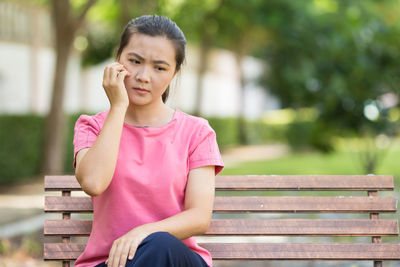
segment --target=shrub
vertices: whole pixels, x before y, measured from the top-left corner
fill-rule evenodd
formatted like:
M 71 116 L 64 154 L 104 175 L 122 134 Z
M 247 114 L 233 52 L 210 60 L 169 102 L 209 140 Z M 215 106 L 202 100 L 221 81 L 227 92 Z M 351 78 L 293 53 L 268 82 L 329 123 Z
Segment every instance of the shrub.
M 44 122 L 43 118 L 37 115 L 2 115 L 0 119 L 0 183 L 9 183 L 14 181 L 18 178 L 31 176 L 39 173 L 40 169 L 40 163 L 42 158 L 42 154 L 44 126 Z
M 217 137 L 217 141 L 220 148 L 221 149 L 239 144 L 239 138 L 237 128 L 238 130 L 238 122 L 237 118 L 224 118 L 210 117 L 206 119 L 209 121 L 211 127 L 215 130 Z

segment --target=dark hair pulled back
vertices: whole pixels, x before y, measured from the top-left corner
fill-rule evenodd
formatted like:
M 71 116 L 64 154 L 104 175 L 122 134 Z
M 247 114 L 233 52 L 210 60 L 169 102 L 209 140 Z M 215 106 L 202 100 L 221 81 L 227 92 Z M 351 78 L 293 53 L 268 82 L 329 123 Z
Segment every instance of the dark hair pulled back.
M 183 33 L 176 23 L 168 18 L 163 16 L 153 15 L 145 15 L 133 19 L 129 21 L 124 30 L 121 36 L 120 44 L 119 45 L 116 56 L 117 60 L 121 56 L 123 49 L 127 46 L 132 35 L 135 33 L 145 34 L 151 36 L 164 36 L 173 43 L 175 50 L 176 70 L 179 71 L 185 59 L 185 55 L 186 39 Z M 168 98 L 170 86 L 168 84 L 167 90 L 163 93 L 162 98 L 164 104 Z

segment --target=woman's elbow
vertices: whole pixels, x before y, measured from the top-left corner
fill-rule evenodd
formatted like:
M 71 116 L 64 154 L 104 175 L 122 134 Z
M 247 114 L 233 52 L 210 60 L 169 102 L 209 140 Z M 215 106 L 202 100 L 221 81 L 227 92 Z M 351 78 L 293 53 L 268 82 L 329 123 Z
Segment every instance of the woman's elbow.
M 76 177 L 81 186 L 82 190 L 87 194 L 90 196 L 97 196 L 104 192 L 105 190 L 98 184 L 90 182 L 90 181 L 94 180 L 87 177 L 83 177 L 77 173 L 76 172 Z
M 89 187 L 82 187 L 83 191 L 88 195 L 94 197 L 99 195 L 104 191 L 101 191 L 101 190 Z
M 208 217 L 203 217 L 203 218 L 198 220 L 197 229 L 197 234 L 200 235 L 201 235 L 207 232 L 210 226 L 211 220 L 211 218 L 207 216 Z

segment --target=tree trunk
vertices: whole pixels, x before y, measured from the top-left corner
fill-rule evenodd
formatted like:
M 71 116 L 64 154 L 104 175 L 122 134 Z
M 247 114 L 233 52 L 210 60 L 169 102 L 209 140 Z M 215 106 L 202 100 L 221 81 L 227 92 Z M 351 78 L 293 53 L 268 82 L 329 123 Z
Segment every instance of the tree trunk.
M 66 74 L 69 56 L 72 44 L 72 40 L 66 40 L 69 38 L 65 38 L 65 40 L 60 40 L 56 46 L 56 54 L 57 54 L 53 86 L 51 104 L 50 110 L 46 120 L 46 129 L 45 134 L 46 138 L 45 149 L 45 159 L 43 167 L 44 174 L 59 174 L 63 172 L 64 161 L 65 127 L 65 116 L 63 108 L 63 102 L 65 87 Z
M 63 100 L 64 96 L 66 75 L 69 57 L 76 31 L 80 26 L 89 8 L 94 4 L 95 0 L 89 0 L 78 17 L 71 16 L 70 11 L 70 4 L 68 0 L 52 0 L 52 15 L 54 26 L 56 60 L 53 84 L 50 110 L 45 122 L 45 134 L 44 157 L 42 168 L 42 173 L 47 174 L 61 174 L 64 170 L 65 132 L 65 126 L 66 122 L 63 107 Z

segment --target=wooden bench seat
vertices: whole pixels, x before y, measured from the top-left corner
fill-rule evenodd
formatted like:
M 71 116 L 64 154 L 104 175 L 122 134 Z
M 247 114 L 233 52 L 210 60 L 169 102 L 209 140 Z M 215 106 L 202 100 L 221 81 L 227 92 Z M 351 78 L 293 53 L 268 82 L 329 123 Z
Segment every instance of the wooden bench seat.
M 394 190 L 393 177 L 369 175 L 359 176 L 335 176 L 331 175 L 305 176 L 272 176 L 216 176 L 216 194 L 213 218 L 209 229 L 202 239 L 207 241 L 199 244 L 211 252 L 214 261 L 223 260 L 369 260 L 374 262 L 374 266 L 383 266 L 383 260 L 400 260 L 400 246 L 399 242 L 383 243 L 381 237 L 399 235 L 398 218 L 384 219 L 379 218 L 379 213 L 395 213 L 397 209 L 397 200 L 392 196 L 378 196 L 378 191 Z M 71 213 L 89 213 L 93 211 L 90 197 L 72 196 L 71 191 L 82 191 L 74 176 L 45 176 L 45 191 L 62 191 L 61 196 L 45 196 L 45 212 L 55 212 L 63 214 L 61 220 L 45 220 L 44 236 L 62 236 L 62 243 L 44 243 L 44 260 L 61 260 L 64 266 L 69 266 L 71 260 L 75 260 L 82 252 L 87 244 L 71 243 L 71 236 L 89 236 L 92 225 L 91 219 L 71 219 Z M 371 242 L 360 242 L 352 239 L 345 242 L 339 242 L 333 239 L 329 242 L 316 243 L 311 240 L 307 242 L 264 243 L 243 241 L 236 243 L 228 243 L 223 240 L 228 236 L 257 237 L 277 236 L 296 237 L 338 237 L 343 236 L 372 237 Z M 295 218 L 302 214 L 329 213 L 331 217 L 324 219 L 313 216 L 305 218 Z M 279 196 L 271 196 L 272 191 L 286 191 Z M 218 237 L 218 242 L 209 242 L 206 237 Z M 317 193 L 313 191 L 335 191 L 328 194 Z M 367 191 L 364 196 L 357 191 Z M 280 218 L 289 214 L 291 218 Z M 299 195 L 300 191 L 307 193 Z M 343 214 L 348 215 L 344 219 Z

